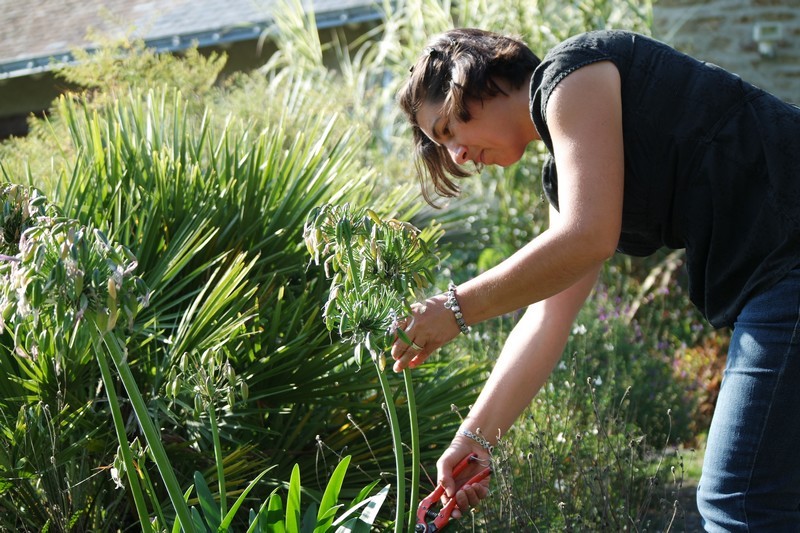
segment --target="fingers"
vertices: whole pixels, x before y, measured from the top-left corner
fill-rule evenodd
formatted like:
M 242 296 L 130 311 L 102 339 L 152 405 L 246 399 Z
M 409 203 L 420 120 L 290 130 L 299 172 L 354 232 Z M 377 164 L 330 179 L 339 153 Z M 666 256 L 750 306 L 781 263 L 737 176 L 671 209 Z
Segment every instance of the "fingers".
M 478 481 L 470 483 L 473 477 L 489 465 L 489 461 L 484 450 L 476 450 L 471 440 L 460 438 L 455 438 L 437 461 L 437 481 L 445 489 L 441 501 L 441 505 L 446 505 L 450 499 L 455 498 L 457 506 L 452 515 L 456 518 L 488 496 L 489 492 L 490 478 L 484 477 Z M 466 467 L 458 466 L 471 454 L 476 454 L 483 459 L 469 463 Z
M 430 356 L 430 351 L 422 349 L 419 351 L 415 351 L 412 344 L 400 357 L 393 356 L 396 360 L 393 366 L 393 370 L 396 372 L 401 372 L 406 368 L 414 369 L 423 363 Z
M 412 317 L 409 322 L 408 319 L 399 325 L 396 331 L 396 339 L 391 349 L 391 356 L 396 361 L 392 368 L 396 372 L 400 372 L 406 368 L 415 368 L 424 362 L 430 354 L 432 350 L 426 349 L 424 342 L 415 338 L 416 334 L 415 327 L 415 318 Z
M 455 498 L 456 506 L 453 511 L 452 515 L 455 519 L 461 517 L 464 512 L 470 509 L 477 507 L 481 501 L 489 495 L 489 477 L 475 483 L 466 483 L 458 489 L 452 497 L 447 497 L 447 488 L 441 500 L 442 507 L 449 502 L 451 498 Z
M 436 350 L 457 336 L 461 332 L 452 313 L 445 305 L 447 301 L 446 295 L 439 295 L 428 299 L 424 302 L 411 305 L 411 316 L 399 323 L 396 332 L 396 338 L 391 349 L 391 355 L 395 362 L 393 367 L 396 373 L 406 368 L 415 368 L 423 363 Z
M 477 506 L 482 500 L 488 496 L 489 492 L 489 488 L 482 482 L 476 484 L 463 486 L 455 493 L 457 508 L 453 511 L 452 516 L 458 518 L 466 511 Z
M 475 484 L 463 486 L 456 494 L 456 499 L 458 507 L 463 510 L 476 506 L 487 496 L 489 491 L 488 487 L 483 481 Z
M 454 497 L 457 491 L 457 487 L 455 481 L 452 476 L 452 468 L 448 465 L 440 462 L 438 466 L 438 484 L 444 488 L 444 493 L 441 500 L 448 500 Z

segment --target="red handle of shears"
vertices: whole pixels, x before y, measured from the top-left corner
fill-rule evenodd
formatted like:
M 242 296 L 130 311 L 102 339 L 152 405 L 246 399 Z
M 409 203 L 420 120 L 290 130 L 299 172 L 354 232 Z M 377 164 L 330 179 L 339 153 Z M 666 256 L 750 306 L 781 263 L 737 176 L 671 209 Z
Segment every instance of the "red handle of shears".
M 456 506 L 456 499 L 452 498 L 446 503 L 438 513 L 430 508 L 440 500 L 445 488 L 440 484 L 431 494 L 422 500 L 418 507 L 417 516 L 417 523 L 415 532 L 424 533 L 431 533 L 439 531 L 445 527 L 449 521 L 452 512 Z M 480 460 L 477 454 L 470 454 L 457 464 L 452 473 L 453 477 L 457 476 L 469 465 Z M 468 485 L 477 483 L 484 479 L 491 474 L 491 467 L 486 467 L 461 486 Z M 429 523 L 428 519 L 433 519 Z

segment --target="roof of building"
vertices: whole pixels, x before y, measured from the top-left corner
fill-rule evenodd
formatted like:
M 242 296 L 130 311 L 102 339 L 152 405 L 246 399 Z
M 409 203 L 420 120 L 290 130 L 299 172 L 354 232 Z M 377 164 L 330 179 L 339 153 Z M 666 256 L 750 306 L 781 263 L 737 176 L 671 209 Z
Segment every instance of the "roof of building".
M 258 38 L 273 22 L 273 11 L 287 5 L 280 0 L 28 0 L 0 0 L 0 12 L 3 20 L 0 26 L 0 79 L 24 76 L 51 69 L 52 64 L 71 61 L 71 51 L 77 48 L 91 49 L 96 45 L 88 37 L 90 30 L 106 37 L 131 37 L 144 39 L 147 44 L 161 51 L 174 51 L 184 49 L 195 43 L 202 47 Z M 374 0 L 313 0 L 301 0 L 304 5 L 313 5 L 317 26 L 323 28 L 377 19 L 381 15 Z

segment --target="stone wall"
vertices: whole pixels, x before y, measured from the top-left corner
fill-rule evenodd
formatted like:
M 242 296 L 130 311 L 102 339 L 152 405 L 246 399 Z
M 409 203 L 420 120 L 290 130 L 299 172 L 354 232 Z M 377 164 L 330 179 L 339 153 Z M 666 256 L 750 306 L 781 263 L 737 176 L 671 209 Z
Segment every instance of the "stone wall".
M 800 0 L 656 0 L 654 7 L 654 36 L 699 59 L 713 63 L 736 73 L 746 80 L 792 103 L 800 104 Z

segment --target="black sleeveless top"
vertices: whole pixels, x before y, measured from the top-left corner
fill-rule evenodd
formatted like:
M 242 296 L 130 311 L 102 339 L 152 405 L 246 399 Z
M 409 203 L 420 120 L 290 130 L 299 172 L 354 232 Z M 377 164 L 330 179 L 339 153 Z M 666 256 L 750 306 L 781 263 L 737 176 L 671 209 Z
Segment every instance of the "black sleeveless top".
M 621 75 L 625 169 L 622 229 L 617 251 L 636 256 L 648 255 L 663 247 L 686 249 L 690 297 L 714 327 L 731 326 L 748 298 L 772 285 L 800 263 L 800 110 L 714 65 L 694 59 L 648 37 L 624 31 L 596 31 L 570 38 L 551 50 L 534 73 L 531 83 L 531 117 L 551 155 L 553 150 L 545 112 L 548 99 L 558 82 L 578 68 L 599 61 L 613 61 Z M 543 185 L 549 201 L 558 209 L 557 173 L 552 155 L 543 167 Z

